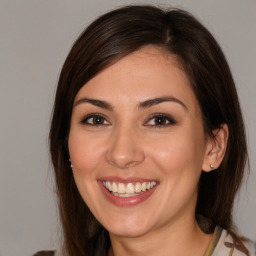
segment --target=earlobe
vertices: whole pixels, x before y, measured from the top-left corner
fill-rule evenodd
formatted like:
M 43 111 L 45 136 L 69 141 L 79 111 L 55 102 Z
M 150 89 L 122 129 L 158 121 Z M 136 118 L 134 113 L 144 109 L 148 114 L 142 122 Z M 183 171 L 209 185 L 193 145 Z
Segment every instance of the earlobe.
M 228 139 L 228 135 L 229 133 L 227 124 L 221 124 L 219 128 L 213 131 L 213 137 L 209 137 L 207 142 L 205 156 L 202 168 L 203 171 L 208 172 L 212 171 L 213 170 L 218 169 L 224 157 L 226 150 Z

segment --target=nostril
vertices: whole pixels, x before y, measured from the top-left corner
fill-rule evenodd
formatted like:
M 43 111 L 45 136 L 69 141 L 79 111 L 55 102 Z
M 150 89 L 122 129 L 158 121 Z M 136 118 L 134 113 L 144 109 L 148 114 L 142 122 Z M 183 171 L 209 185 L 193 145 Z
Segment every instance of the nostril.
M 127 149 L 124 151 L 117 151 L 117 149 L 113 150 L 110 150 L 106 152 L 106 161 L 110 164 L 116 166 L 121 169 L 126 169 L 137 165 L 143 162 L 145 158 L 144 152 L 142 150 L 136 149 L 132 151 L 130 151 Z
M 136 166 L 142 162 L 144 161 L 127 160 L 129 159 L 123 158 L 111 158 L 111 160 L 108 156 L 107 160 L 110 164 L 116 166 L 121 169 L 127 169 L 131 167 Z
M 119 127 L 112 135 L 108 143 L 106 154 L 106 161 L 110 164 L 115 166 L 121 169 L 126 169 L 138 165 L 144 161 L 145 157 L 143 150 L 143 143 L 139 142 L 137 137 L 131 126 L 128 130 L 127 126 L 122 128 Z

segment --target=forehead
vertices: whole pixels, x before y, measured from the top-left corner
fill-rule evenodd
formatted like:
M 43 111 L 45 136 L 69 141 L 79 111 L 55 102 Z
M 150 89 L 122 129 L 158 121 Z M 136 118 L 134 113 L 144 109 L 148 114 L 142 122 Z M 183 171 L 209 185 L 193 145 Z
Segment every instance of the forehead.
M 186 74 L 181 67 L 178 58 L 163 51 L 155 47 L 150 46 L 141 49 L 123 58 L 119 61 L 111 66 L 105 69 L 89 81 L 81 88 L 76 97 L 77 100 L 82 97 L 90 97 L 109 101 L 114 104 L 120 102 L 139 102 L 151 98 L 169 96 L 178 98 L 181 100 L 186 102 L 192 109 L 196 110 L 198 107 L 197 101 L 191 87 L 190 82 Z

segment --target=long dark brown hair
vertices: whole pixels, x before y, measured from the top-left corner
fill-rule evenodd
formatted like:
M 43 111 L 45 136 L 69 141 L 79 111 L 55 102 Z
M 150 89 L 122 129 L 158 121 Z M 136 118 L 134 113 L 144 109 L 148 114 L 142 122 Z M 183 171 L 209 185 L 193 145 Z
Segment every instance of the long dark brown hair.
M 218 44 L 208 30 L 188 12 L 178 9 L 163 10 L 153 6 L 126 6 L 107 13 L 100 17 L 87 27 L 74 44 L 64 64 L 59 78 L 52 118 L 50 133 L 50 151 L 55 174 L 60 213 L 63 230 L 65 248 L 69 255 L 76 256 L 106 256 L 110 243 L 108 232 L 96 220 L 82 199 L 76 187 L 70 167 L 68 146 L 67 146 L 73 102 L 77 93 L 87 82 L 101 71 L 113 64 L 125 56 L 145 46 L 150 45 L 156 46 L 177 57 L 188 77 L 201 109 L 205 132 L 208 135 L 213 136 L 212 131 L 225 122 L 229 128 L 229 136 L 225 156 L 218 170 L 208 173 L 202 172 L 199 184 L 199 189 L 196 213 L 204 216 L 211 220 L 213 226 L 218 225 L 226 229 L 233 234 L 235 241 L 241 245 L 241 239 L 235 234 L 232 218 L 232 211 L 234 199 L 242 181 L 247 160 L 247 150 L 244 126 L 235 85 L 227 62 Z

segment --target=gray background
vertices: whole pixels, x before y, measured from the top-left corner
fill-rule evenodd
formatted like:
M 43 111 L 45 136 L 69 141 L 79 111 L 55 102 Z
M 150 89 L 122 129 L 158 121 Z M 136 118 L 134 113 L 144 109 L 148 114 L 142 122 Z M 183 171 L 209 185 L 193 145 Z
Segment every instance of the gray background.
M 163 7 L 172 6 L 185 8 L 197 16 L 210 30 L 219 42 L 230 64 L 237 85 L 248 133 L 248 137 L 251 160 L 251 174 L 246 186 L 242 189 L 239 200 L 234 209 L 236 222 L 241 232 L 256 241 L 256 187 L 256 128 L 255 102 L 256 90 L 256 0 L 250 0 L 213 0 L 146 1 L 104 0 L 85 1 L 76 0 L 0 0 L 0 98 L 0 233 L 0 256 L 27 256 L 40 249 L 53 248 L 58 245 L 59 235 L 59 229 L 51 168 L 49 161 L 47 136 L 52 105 L 58 75 L 64 60 L 74 40 L 88 23 L 104 12 L 118 6 L 131 3 L 154 3 Z

